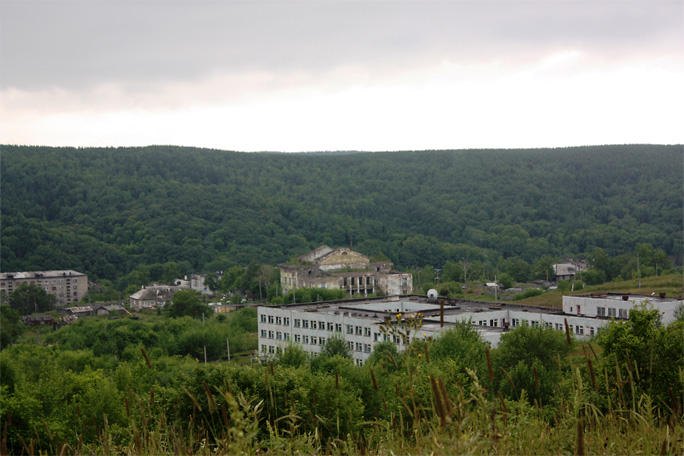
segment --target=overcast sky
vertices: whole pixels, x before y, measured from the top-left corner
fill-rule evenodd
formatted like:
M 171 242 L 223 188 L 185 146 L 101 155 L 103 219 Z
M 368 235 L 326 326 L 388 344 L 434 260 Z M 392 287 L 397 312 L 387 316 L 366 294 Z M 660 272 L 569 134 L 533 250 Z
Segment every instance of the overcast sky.
M 684 144 L 684 1 L 634 0 L 578 1 L 355 1 L 250 1 L 0 0 L 0 143 L 78 146 L 135 146 L 169 144 L 245 151 L 408 150 L 459 148 L 508 148 L 637 143 Z

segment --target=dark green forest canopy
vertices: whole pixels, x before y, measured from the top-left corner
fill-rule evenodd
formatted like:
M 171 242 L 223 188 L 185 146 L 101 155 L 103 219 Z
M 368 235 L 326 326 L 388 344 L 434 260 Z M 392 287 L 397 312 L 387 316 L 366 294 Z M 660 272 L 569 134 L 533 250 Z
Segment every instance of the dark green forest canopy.
M 466 257 L 491 263 L 500 258 L 519 258 L 529 262 L 542 256 L 572 256 L 601 247 L 611 256 L 634 251 L 636 243 L 648 243 L 666 252 L 677 265 L 682 263 L 682 146 L 633 145 L 523 150 L 469 150 L 326 154 L 245 153 L 169 146 L 134 148 L 56 148 L 5 145 L 1 147 L 2 235 L 2 271 L 74 268 L 100 278 L 117 278 L 140 264 L 179 262 L 199 272 L 225 268 L 228 264 L 246 264 L 253 260 L 275 265 L 319 245 L 350 245 L 367 255 L 385 254 L 400 268 L 436 265 Z

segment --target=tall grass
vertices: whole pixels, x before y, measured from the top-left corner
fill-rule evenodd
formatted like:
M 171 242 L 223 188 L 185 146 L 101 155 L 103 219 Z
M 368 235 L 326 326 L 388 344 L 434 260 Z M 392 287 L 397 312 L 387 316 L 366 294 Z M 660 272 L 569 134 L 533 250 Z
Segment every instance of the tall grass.
M 394 398 L 379 386 L 375 371 L 371 370 L 368 388 L 384 406 L 374 419 L 363 421 L 341 416 L 340 401 L 333 405 L 329 414 L 323 416 L 314 396 L 309 413 L 298 412 L 294 391 L 277 390 L 285 384 L 287 372 L 270 364 L 263 366 L 262 395 L 246 395 L 227 380 L 220 386 L 203 381 L 183 393 L 191 406 L 184 417 L 173 404 L 163 405 L 162 392 L 152 389 L 146 394 L 128 393 L 125 398 L 128 427 L 112 429 L 105 417 L 94 442 L 87 443 L 85 431 L 74 440 L 53 434 L 45 423 L 44 430 L 35 429 L 33 435 L 22 436 L 20 452 L 27 454 L 112 454 L 135 455 L 170 454 L 206 455 L 225 454 L 566 454 L 683 454 L 684 430 L 682 423 L 681 398 L 674 398 L 668 409 L 658 408 L 647 394 L 637 394 L 635 374 L 630 370 L 627 378 L 622 377 L 620 366 L 614 366 L 618 382 L 610 389 L 607 367 L 602 373 L 594 370 L 590 352 L 584 349 L 584 357 L 576 358 L 571 371 L 557 386 L 562 398 L 549 420 L 549 411 L 539 404 L 530 404 L 526 391 L 517 391 L 518 399 L 508 399 L 486 386 L 493 377 L 490 358 L 487 352 L 488 378 L 483 382 L 474 371 L 468 371 L 473 383 L 467 392 L 459 385 L 447 385 L 443 379 L 425 374 L 418 363 L 428 363 L 421 358 L 408 368 L 407 384 L 394 384 Z M 344 401 L 341 375 L 335 370 L 332 399 Z M 8 455 L 7 439 L 9 423 L 4 430 L 0 452 Z M 424 386 L 429 391 L 428 402 L 418 393 Z M 505 376 L 515 389 L 512 378 L 504 371 Z M 679 375 L 684 382 L 684 369 L 680 368 Z

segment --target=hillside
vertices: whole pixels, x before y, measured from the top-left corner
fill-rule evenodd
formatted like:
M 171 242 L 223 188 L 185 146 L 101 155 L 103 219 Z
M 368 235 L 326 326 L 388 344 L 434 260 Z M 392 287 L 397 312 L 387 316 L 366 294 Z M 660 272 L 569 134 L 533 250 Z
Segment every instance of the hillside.
M 645 145 L 587 147 L 557 149 L 421 151 L 332 154 L 256 154 L 167 146 L 136 148 L 55 148 L 5 145 L 1 146 L 2 238 L 2 271 L 73 268 L 100 278 L 117 278 L 140 264 L 176 262 L 185 270 L 222 269 L 254 260 L 275 264 L 319 245 L 350 245 L 368 255 L 386 254 L 398 267 L 415 267 L 465 258 L 493 265 L 503 258 L 531 261 L 543 256 L 574 256 L 601 246 L 610 256 L 633 251 L 637 243 L 648 243 L 670 255 L 676 265 L 682 262 L 682 147 Z

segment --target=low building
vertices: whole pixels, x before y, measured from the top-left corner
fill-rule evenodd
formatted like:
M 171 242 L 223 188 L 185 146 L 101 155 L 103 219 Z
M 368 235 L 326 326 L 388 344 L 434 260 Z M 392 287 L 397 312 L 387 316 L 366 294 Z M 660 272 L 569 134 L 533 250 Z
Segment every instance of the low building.
M 97 304 L 92 306 L 93 310 L 94 310 L 96 315 L 101 316 L 106 316 L 112 313 L 121 312 L 125 312 L 124 306 L 117 304 Z
M 660 311 L 662 323 L 666 325 L 676 320 L 675 312 L 683 303 L 682 299 L 667 297 L 664 293 L 652 296 L 618 293 L 593 293 L 563 297 L 563 310 L 566 314 L 589 317 L 603 317 L 623 319 L 628 319 L 630 309 L 641 305 L 652 306 Z
M 65 314 L 77 317 L 82 317 L 91 316 L 95 314 L 95 309 L 91 306 L 75 306 L 73 307 L 67 307 L 59 309 L 58 310 L 59 313 L 65 313 Z
M 35 285 L 42 288 L 49 294 L 55 296 L 57 308 L 69 305 L 79 301 L 88 292 L 88 277 L 86 274 L 71 270 L 54 270 L 50 271 L 14 272 L 0 273 L 0 292 L 5 292 L 8 296 L 23 284 Z
M 24 324 L 30 326 L 49 325 L 53 325 L 55 322 L 54 318 L 50 315 L 31 315 L 27 316 L 22 316 L 21 319 Z
M 369 257 L 348 248 L 340 248 L 334 249 L 327 246 L 322 246 L 299 257 L 294 262 L 279 265 L 281 275 L 280 282 L 282 293 L 286 294 L 294 289 L 305 288 L 343 289 L 350 295 L 366 296 L 380 292 L 387 295 L 404 295 L 412 293 L 412 274 L 404 272 L 392 271 L 392 262 L 371 262 Z
M 129 304 L 131 309 L 136 310 L 141 310 L 145 308 L 159 308 L 164 306 L 172 301 L 173 296 L 176 292 L 188 288 L 186 287 L 163 285 L 154 285 L 152 286 L 144 287 L 140 290 L 129 297 Z
M 456 299 L 440 300 L 444 305 L 442 327 L 440 302 L 433 298 L 418 296 L 391 297 L 316 303 L 258 307 L 258 345 L 261 355 L 267 357 L 275 355 L 292 343 L 300 345 L 306 351 L 313 354 L 320 353 L 327 339 L 336 335 L 344 338 L 348 344 L 356 364 L 361 364 L 372 354 L 374 345 L 382 341 L 390 341 L 396 344 L 398 349 L 402 350 L 415 339 L 424 339 L 437 336 L 440 332 L 458 323 L 469 322 L 492 347 L 496 347 L 504 331 L 524 325 L 541 326 L 563 331 L 567 329 L 579 339 L 593 336 L 614 319 L 628 319 L 628 312 L 619 312 L 620 308 L 629 309 L 646 301 L 646 297 L 631 295 L 625 301 L 620 294 L 619 299 L 613 297 L 569 296 L 563 297 L 563 310 L 507 303 L 491 303 Z M 397 319 L 404 321 L 411 319 L 422 318 L 422 326 L 405 340 L 388 330 Z M 662 310 L 665 324 L 674 320 L 674 309 L 683 304 L 682 300 L 672 299 L 663 301 L 648 299 L 649 303 Z M 606 309 L 604 316 L 600 308 Z M 581 307 L 579 314 L 576 305 Z
M 572 281 L 576 275 L 588 269 L 587 261 L 583 260 L 566 260 L 565 262 L 552 265 L 552 268 L 554 272 L 556 282 L 564 280 Z

